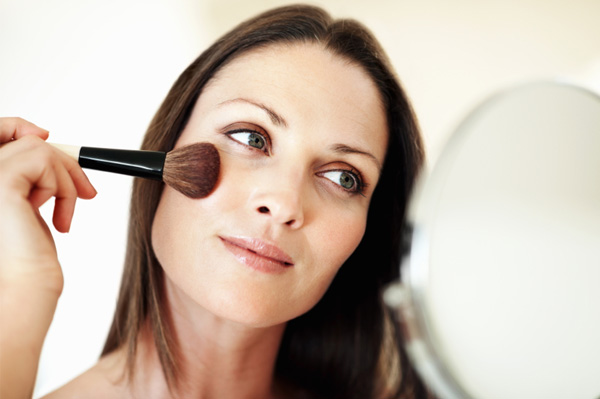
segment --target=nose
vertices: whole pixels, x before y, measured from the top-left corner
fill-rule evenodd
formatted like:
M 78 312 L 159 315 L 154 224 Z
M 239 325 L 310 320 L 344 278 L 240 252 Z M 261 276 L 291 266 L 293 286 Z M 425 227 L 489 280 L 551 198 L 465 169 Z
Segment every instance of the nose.
M 289 185 L 284 182 L 289 178 L 281 175 L 256 187 L 250 198 L 250 205 L 254 211 L 262 217 L 269 218 L 270 221 L 275 224 L 288 226 L 293 229 L 299 229 L 304 223 L 304 206 L 300 184 L 296 185 Z

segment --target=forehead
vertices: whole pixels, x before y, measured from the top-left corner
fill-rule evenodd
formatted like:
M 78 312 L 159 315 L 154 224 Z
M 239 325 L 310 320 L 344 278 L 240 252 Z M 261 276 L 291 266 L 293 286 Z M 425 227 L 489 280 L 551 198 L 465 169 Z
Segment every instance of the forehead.
M 223 103 L 236 98 L 249 98 L 268 105 L 284 117 L 291 126 L 309 129 L 315 129 L 322 134 L 335 132 L 345 137 L 345 141 L 356 141 L 362 144 L 369 142 L 372 152 L 382 161 L 387 147 L 388 128 L 384 109 L 378 89 L 373 81 L 363 68 L 315 43 L 297 43 L 293 44 L 277 44 L 252 50 L 237 57 L 221 69 L 205 87 L 197 105 L 206 106 Z

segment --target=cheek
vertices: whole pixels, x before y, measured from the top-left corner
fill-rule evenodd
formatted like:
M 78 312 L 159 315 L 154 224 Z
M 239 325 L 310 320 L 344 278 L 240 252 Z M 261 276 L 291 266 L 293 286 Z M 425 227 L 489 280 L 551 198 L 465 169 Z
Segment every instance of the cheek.
M 364 229 L 356 226 L 349 226 L 350 228 L 343 231 L 331 232 L 333 233 L 322 240 L 323 245 L 321 258 L 326 260 L 331 265 L 323 270 L 328 275 L 326 279 L 327 283 L 327 288 L 339 270 L 354 251 L 360 242 Z M 337 237 L 332 237 L 332 235 L 336 235 L 337 232 Z M 337 248 L 334 250 L 331 248 Z
M 174 263 L 175 254 L 177 254 L 178 260 L 181 261 L 186 257 L 186 252 L 180 250 L 179 245 L 181 240 L 177 238 L 183 236 L 182 231 L 186 228 L 185 224 L 184 211 L 185 208 L 178 197 L 170 188 L 166 187 L 161 197 L 152 225 L 152 246 L 155 254 L 161 265 L 167 266 Z
M 342 215 L 329 213 L 329 217 L 323 217 L 319 230 L 314 232 L 312 239 L 313 256 L 316 261 L 313 266 L 314 273 L 311 277 L 310 281 L 304 285 L 312 288 L 306 297 L 310 301 L 309 306 L 316 304 L 323 296 L 339 270 L 358 246 L 364 234 L 366 226 L 366 217 L 359 217 L 355 214 L 350 216 L 347 214 Z
M 205 209 L 208 201 L 204 200 L 193 200 L 182 195 L 169 187 L 165 187 L 158 206 L 152 225 L 152 247 L 157 258 L 165 271 L 169 275 L 179 275 L 184 277 L 194 271 L 190 266 L 196 264 L 204 250 L 203 245 L 206 241 L 205 236 L 206 231 L 202 227 L 213 223 L 213 216 L 216 212 Z
M 366 226 L 366 213 L 360 209 L 353 213 L 339 212 L 336 214 L 331 212 L 328 217 L 324 217 L 323 229 L 318 241 L 321 255 L 324 259 L 329 259 L 329 263 L 336 264 L 339 268 L 355 250 L 362 239 Z
M 192 277 L 195 267 L 199 264 L 203 264 L 202 260 L 210 258 L 206 255 L 212 253 L 207 239 L 213 231 L 215 226 L 219 225 L 223 216 L 222 207 L 233 195 L 222 195 L 221 189 L 210 196 L 201 200 L 190 199 L 168 187 L 165 187 L 153 221 L 151 235 L 153 251 L 168 276 Z
M 170 225 L 166 222 L 173 218 L 169 216 L 169 211 L 170 207 L 164 205 L 169 200 L 165 200 L 165 193 L 163 192 L 156 212 L 153 220 L 151 232 L 151 243 L 155 254 L 161 263 L 164 256 L 165 250 L 170 244 Z

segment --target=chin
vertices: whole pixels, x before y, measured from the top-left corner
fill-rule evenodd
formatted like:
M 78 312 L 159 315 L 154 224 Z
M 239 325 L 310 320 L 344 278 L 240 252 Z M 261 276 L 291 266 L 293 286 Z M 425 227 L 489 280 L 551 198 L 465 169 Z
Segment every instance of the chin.
M 236 289 L 232 288 L 224 292 L 216 290 L 210 293 L 204 292 L 201 298 L 194 299 L 198 305 L 219 319 L 226 320 L 250 328 L 266 328 L 284 324 L 290 320 L 300 316 L 308 311 L 319 301 L 317 300 L 308 301 L 306 296 L 296 300 L 290 295 L 275 297 L 260 291 L 254 291 L 247 286 Z
M 206 305 L 206 309 L 211 313 L 220 318 L 226 320 L 251 328 L 265 328 L 283 324 L 299 315 L 291 311 L 290 307 L 281 303 L 265 303 L 260 297 L 243 295 L 233 295 L 224 295 L 212 302 Z

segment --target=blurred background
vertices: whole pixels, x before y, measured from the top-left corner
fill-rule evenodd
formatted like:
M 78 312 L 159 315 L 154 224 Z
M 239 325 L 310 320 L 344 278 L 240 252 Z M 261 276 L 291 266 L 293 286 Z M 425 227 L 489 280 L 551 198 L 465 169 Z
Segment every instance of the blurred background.
M 0 116 L 21 116 L 49 130 L 51 142 L 104 147 L 138 148 L 148 123 L 177 76 L 208 45 L 239 22 L 266 9 L 290 3 L 272 0 L 50 0 L 1 0 L 0 11 Z M 332 0 L 307 2 L 324 7 L 336 17 L 354 17 L 369 27 L 377 36 L 388 53 L 419 117 L 431 165 L 454 128 L 477 104 L 498 91 L 530 80 L 555 79 L 571 81 L 600 92 L 600 0 L 496 0 L 483 2 L 472 0 L 382 0 L 376 1 Z M 70 235 L 54 234 L 65 278 L 65 287 L 42 353 L 35 396 L 39 397 L 61 385 L 94 364 L 99 356 L 113 313 L 122 268 L 131 178 L 90 171 L 89 176 L 99 193 L 94 201 L 80 201 Z M 52 204 L 43 206 L 43 214 L 49 217 Z

